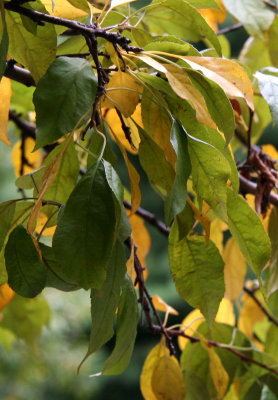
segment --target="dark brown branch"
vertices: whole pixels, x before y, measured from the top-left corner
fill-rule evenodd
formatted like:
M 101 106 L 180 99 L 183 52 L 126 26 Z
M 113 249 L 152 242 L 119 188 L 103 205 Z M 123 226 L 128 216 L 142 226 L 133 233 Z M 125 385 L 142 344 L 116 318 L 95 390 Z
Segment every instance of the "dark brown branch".
M 264 0 L 265 5 L 266 5 L 271 8 L 277 10 L 277 6 L 272 2 L 267 0 Z
M 240 29 L 244 26 L 240 23 L 238 23 L 229 27 L 218 30 L 218 32 L 216 32 L 217 35 L 226 34 Z
M 9 120 L 13 121 L 17 126 L 20 130 L 24 131 L 26 137 L 30 137 L 34 139 L 35 141 L 36 137 L 36 128 L 35 124 L 32 123 L 27 121 L 20 118 L 20 114 L 17 114 L 15 111 L 11 110 L 9 112 Z
M 277 326 L 278 326 L 278 321 L 265 307 L 257 297 L 252 289 L 250 289 L 245 286 L 244 285 L 244 290 L 254 301 L 262 311 L 267 317 L 269 321 L 273 323 Z
M 239 173 L 240 187 L 240 192 L 244 194 L 249 194 L 247 193 L 254 194 L 255 196 L 257 188 L 257 184 L 249 180 L 240 174 Z M 272 192 L 270 194 L 270 201 L 272 205 L 278 206 L 278 195 Z
M 139 207 L 136 212 L 137 216 L 138 215 L 155 227 L 160 231 L 163 235 L 168 236 L 170 232 L 170 228 L 167 228 L 165 224 L 162 221 L 158 220 L 156 216 L 150 212 L 140 207 Z M 125 208 L 131 210 L 131 204 L 126 200 L 124 200 L 124 204 Z
M 14 65 L 14 60 L 8 60 L 7 63 L 6 69 L 4 73 L 4 76 L 18 82 L 23 84 L 28 87 L 33 86 L 35 86 L 35 82 L 30 72 L 27 70 L 18 66 Z

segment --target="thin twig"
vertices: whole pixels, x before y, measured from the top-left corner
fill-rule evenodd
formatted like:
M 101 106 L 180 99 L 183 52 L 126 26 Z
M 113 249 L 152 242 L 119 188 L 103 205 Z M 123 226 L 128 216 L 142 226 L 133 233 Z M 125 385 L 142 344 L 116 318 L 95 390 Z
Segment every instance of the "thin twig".
M 216 32 L 217 35 L 226 34 L 240 29 L 244 26 L 240 23 L 236 23 L 238 24 L 235 24 L 229 27 L 221 29 Z
M 253 290 L 248 288 L 249 287 L 244 286 L 244 290 L 254 301 L 259 307 L 262 311 L 267 317 L 269 320 L 269 321 L 273 322 L 277 327 L 278 325 L 278 321 L 265 307 L 260 301 L 255 294 Z

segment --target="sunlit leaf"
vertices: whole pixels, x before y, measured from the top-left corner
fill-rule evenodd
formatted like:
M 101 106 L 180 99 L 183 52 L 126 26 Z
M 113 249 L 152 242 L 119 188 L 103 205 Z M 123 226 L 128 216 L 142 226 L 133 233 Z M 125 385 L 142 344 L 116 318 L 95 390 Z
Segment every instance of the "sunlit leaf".
M 8 284 L 9 283 L 6 283 L 0 286 L 0 310 L 1 310 L 8 305 L 13 298 L 15 294 L 15 293 L 10 287 Z
M 168 314 L 178 315 L 179 313 L 172 307 L 165 302 L 160 296 L 156 295 L 154 295 L 153 298 L 153 304 L 155 305 L 156 309 L 164 312 Z
M 12 93 L 11 82 L 9 78 L 3 77 L 0 83 L 0 90 L 1 94 L 0 101 L 0 140 L 9 145 L 11 145 L 11 143 L 8 137 L 7 127 L 9 116 L 9 112 L 10 102 Z
M 80 9 L 80 7 L 76 8 L 77 4 L 75 6 L 76 0 L 55 0 L 53 3 L 52 0 L 41 0 L 41 1 L 45 7 L 49 14 L 57 17 L 71 19 L 75 19 L 81 17 L 87 16 L 89 13 L 89 8 L 88 6 L 86 7 L 86 2 L 84 1 L 82 2 L 84 6 Z M 81 10 L 85 8 L 87 8 L 87 11 Z M 78 0 L 79 3 L 81 3 L 81 0 Z

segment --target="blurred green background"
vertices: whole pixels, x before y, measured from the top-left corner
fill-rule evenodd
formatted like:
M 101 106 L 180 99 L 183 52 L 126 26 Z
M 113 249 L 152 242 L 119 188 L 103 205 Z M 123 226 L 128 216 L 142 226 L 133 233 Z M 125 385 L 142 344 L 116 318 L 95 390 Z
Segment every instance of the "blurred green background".
M 114 344 L 113 339 L 102 349 L 88 359 L 82 367 L 78 376 L 77 368 L 86 353 L 90 331 L 90 303 L 89 292 L 81 291 L 70 293 L 61 293 L 54 289 L 47 289 L 44 293 L 52 312 L 51 320 L 48 328 L 44 329 L 37 349 L 31 349 L 19 340 L 14 343 L 9 353 L 0 345 L 1 370 L 0 377 L 0 400 L 92 400 L 142 399 L 139 387 L 139 376 L 144 361 L 151 348 L 159 342 L 159 337 L 154 337 L 149 333 L 143 318 L 139 325 L 137 338 L 134 353 L 128 368 L 122 375 L 113 377 L 89 377 L 89 375 L 99 372 L 103 362 L 112 349 Z M 147 286 L 152 295 L 158 294 L 180 313 L 180 317 L 170 317 L 169 325 L 181 322 L 190 309 L 187 304 L 178 298 L 169 271 L 167 249 L 167 239 L 150 226 L 148 226 L 152 241 L 152 247 L 147 259 L 149 274 Z M 1 184 L 0 201 L 19 197 L 14 184 L 15 177 L 11 159 L 11 148 L 0 142 L 0 180 Z M 150 186 L 146 177 L 135 157 L 131 157 L 141 175 L 142 206 L 156 214 L 159 218 L 163 219 L 163 205 L 161 200 Z M 243 29 L 226 35 L 231 44 L 232 56 L 237 55 L 247 37 L 246 33 Z M 128 178 L 124 164 L 119 154 L 117 168 L 124 183 L 128 185 Z M 273 129 L 270 125 L 265 132 L 260 143 L 273 143 Z M 14 142 L 15 136 L 13 126 L 10 124 L 10 137 Z M 231 25 L 233 21 L 229 20 L 223 26 Z

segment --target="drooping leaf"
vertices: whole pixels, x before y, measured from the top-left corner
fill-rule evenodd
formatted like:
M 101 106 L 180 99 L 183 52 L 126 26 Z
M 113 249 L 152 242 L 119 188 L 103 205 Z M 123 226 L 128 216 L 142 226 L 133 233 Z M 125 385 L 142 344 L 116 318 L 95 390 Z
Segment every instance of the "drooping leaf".
M 142 266 L 142 267 L 146 267 L 146 258 L 151 246 L 151 238 L 143 219 L 137 215 L 133 214 L 128 217 L 131 225 L 132 231 L 132 236 L 133 240 L 137 247 L 137 255 L 139 259 Z
M 9 116 L 9 111 L 10 103 L 12 92 L 11 83 L 10 79 L 6 78 L 7 77 L 2 77 L 2 79 L 0 83 L 0 90 L 1 94 L 0 101 L 0 141 L 4 142 L 6 144 L 11 145 L 11 143 L 8 137 L 7 124 L 8 124 Z
M 34 103 L 36 112 L 37 126 L 37 139 L 36 148 L 41 147 L 58 139 L 65 134 L 72 131 L 79 121 L 82 116 L 88 111 L 95 98 L 97 85 L 97 81 L 92 69 L 88 61 L 81 58 L 59 57 L 50 67 L 45 75 L 39 82 L 34 94 Z
M 57 36 L 53 24 L 47 23 L 43 26 L 38 26 L 36 36 L 26 30 L 22 22 L 20 14 L 8 11 L 6 14 L 6 19 L 9 38 L 9 54 L 18 62 L 25 66 L 31 73 L 37 84 L 39 80 L 46 72 L 51 63 L 55 60 L 56 42 Z M 40 12 L 44 12 L 46 11 L 40 2 L 36 2 L 33 7 Z
M 223 259 L 225 263 L 224 273 L 225 287 L 225 297 L 231 301 L 235 301 L 238 297 L 243 289 L 245 277 L 247 271 L 247 267 L 245 259 L 242 254 L 234 238 L 230 238 L 227 242 L 223 254 Z
M 238 245 L 246 259 L 246 260 L 257 276 L 260 280 L 260 275 L 261 271 L 270 257 L 270 241 L 266 233 L 259 217 L 243 198 L 239 195 L 235 195 L 229 187 L 228 189 L 228 199 L 227 206 L 228 222 L 229 228 Z
M 107 341 L 111 339 L 114 334 L 114 322 L 116 314 L 116 310 L 119 304 L 120 294 L 120 290 L 123 284 L 126 270 L 125 262 L 126 262 L 125 252 L 122 244 L 118 241 L 117 241 L 112 252 L 111 258 L 108 266 L 106 279 L 100 289 L 91 289 L 91 311 L 92 325 L 88 350 L 86 355 L 82 363 L 84 362 L 86 358 L 104 345 Z
M 263 1 L 259 0 L 223 0 L 224 5 L 231 14 L 239 21 L 243 24 L 250 36 L 263 36 L 263 32 L 269 28 L 273 21 L 274 17 L 274 13 L 265 5 Z
M 9 286 L 18 294 L 24 297 L 32 298 L 38 295 L 45 286 L 46 280 L 46 271 L 44 266 L 42 263 L 31 238 L 23 226 L 19 224 L 12 232 L 9 237 L 9 239 L 5 249 L 5 259 Z
M 102 375 L 112 375 L 119 374 L 125 370 L 129 363 L 132 354 L 137 331 L 137 325 L 139 317 L 139 313 L 136 293 L 132 283 L 127 275 L 126 275 L 122 290 L 119 303 L 117 320 L 116 331 L 116 341 L 115 346 L 111 354 L 104 364 L 102 371 Z
M 1 326 L 13 332 L 17 337 L 22 339 L 31 345 L 35 346 L 37 343 L 42 330 L 44 326 L 48 325 L 50 318 L 50 310 L 47 302 L 42 296 L 35 299 L 26 299 L 16 294 L 9 306 L 3 310 L 3 319 Z
M 178 292 L 182 298 L 192 306 L 200 309 L 210 325 L 212 324 L 218 309 L 221 300 L 224 294 L 224 263 L 214 243 L 210 241 L 207 246 L 205 238 L 197 235 L 187 237 L 178 242 L 178 234 L 175 222 L 170 232 L 169 245 L 169 257 L 171 272 Z
M 265 74 L 258 71 L 253 75 L 258 79 L 258 81 L 260 90 L 263 96 L 269 105 L 273 121 L 277 126 L 278 123 L 278 76 L 271 75 L 269 74 Z M 277 71 L 278 73 L 278 68 Z
M 69 198 L 57 227 L 53 240 L 53 246 L 55 255 L 60 267 L 57 273 L 66 280 L 77 284 L 86 289 L 91 288 L 95 288 L 99 289 L 104 282 L 106 273 L 105 270 L 110 256 L 110 252 L 113 246 L 116 220 L 115 220 L 113 195 L 106 179 L 103 165 L 100 163 L 95 163 L 87 172 L 78 183 Z
M 176 174 L 174 182 L 170 192 L 165 202 L 165 219 L 166 225 L 169 225 L 172 219 L 184 209 L 186 203 L 187 191 L 187 181 L 190 175 L 191 171 L 191 164 L 189 155 L 188 150 L 188 143 L 186 133 L 178 123 L 174 121 L 172 126 L 171 135 L 171 143 L 175 151 L 177 156 L 176 169 Z

